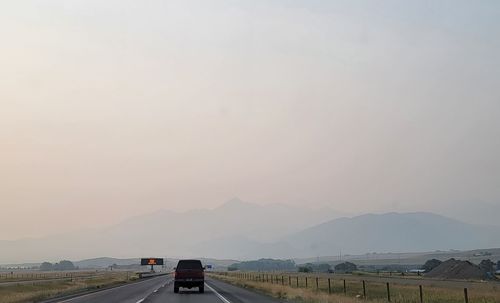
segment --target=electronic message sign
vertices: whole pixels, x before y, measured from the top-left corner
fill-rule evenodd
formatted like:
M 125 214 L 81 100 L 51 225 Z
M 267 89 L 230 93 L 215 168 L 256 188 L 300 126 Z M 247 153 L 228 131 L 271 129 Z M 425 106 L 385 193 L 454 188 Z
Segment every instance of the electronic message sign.
M 141 258 L 141 265 L 148 265 L 152 266 L 159 265 L 164 265 L 164 259 L 162 258 Z

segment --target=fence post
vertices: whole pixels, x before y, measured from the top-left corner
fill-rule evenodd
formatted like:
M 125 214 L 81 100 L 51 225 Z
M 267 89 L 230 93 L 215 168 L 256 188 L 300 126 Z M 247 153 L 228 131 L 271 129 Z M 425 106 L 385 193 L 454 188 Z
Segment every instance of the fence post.
M 346 281 L 344 278 L 343 283 L 343 288 L 344 294 L 345 296 L 347 292 L 346 285 Z
M 296 285 L 298 289 L 299 287 L 299 278 L 297 275 L 296 280 Z
M 366 289 L 365 280 L 362 281 L 363 289 L 363 296 L 365 300 L 367 296 L 366 295 Z
M 423 303 L 423 292 L 422 285 L 419 285 L 420 302 L 421 303 Z
M 331 282 L 329 277 L 328 279 L 328 291 L 330 295 L 331 293 Z
M 319 279 L 320 278 L 316 277 L 316 289 L 319 290 Z
M 387 294 L 388 302 L 391 302 L 390 289 L 389 283 L 387 281 L 386 285 L 387 289 Z
M 308 279 L 306 276 L 305 281 L 305 288 L 308 288 Z
M 284 285 L 284 276 L 282 276 L 282 285 Z
M 468 293 L 468 289 L 466 288 L 464 288 L 464 295 L 465 303 L 469 303 Z
M 290 275 L 288 276 L 289 280 L 289 286 L 291 286 L 291 276 Z

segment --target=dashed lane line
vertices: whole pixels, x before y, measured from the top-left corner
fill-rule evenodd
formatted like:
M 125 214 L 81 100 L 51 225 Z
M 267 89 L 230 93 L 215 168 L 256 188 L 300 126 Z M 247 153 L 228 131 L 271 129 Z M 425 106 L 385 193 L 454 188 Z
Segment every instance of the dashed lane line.
M 115 291 L 118 289 L 130 286 L 133 286 L 151 281 L 152 280 L 144 280 L 146 281 L 137 282 L 121 286 L 115 287 L 108 289 L 83 295 L 61 301 L 58 301 L 58 303 L 65 303 L 69 302 L 94 295 L 99 294 L 105 293 L 111 291 Z M 144 301 L 144 299 L 141 299 L 141 300 L 136 303 L 138 303 Z

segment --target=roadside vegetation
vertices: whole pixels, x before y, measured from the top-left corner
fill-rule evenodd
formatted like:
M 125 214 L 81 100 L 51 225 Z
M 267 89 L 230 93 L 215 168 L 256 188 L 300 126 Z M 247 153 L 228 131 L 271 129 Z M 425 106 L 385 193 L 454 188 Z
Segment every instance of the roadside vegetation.
M 73 271 L 69 272 L 53 271 L 42 271 L 10 272 L 0 272 L 0 283 L 11 282 L 31 281 L 46 280 L 65 279 L 88 278 L 93 277 L 97 275 L 101 275 L 103 272 L 90 271 Z
M 494 282 L 448 281 L 433 280 L 416 277 L 412 278 L 408 277 L 400 278 L 373 277 L 369 279 L 362 275 L 353 275 L 313 274 L 295 273 L 228 272 L 210 273 L 211 277 L 239 286 L 255 290 L 277 298 L 306 303 L 360 302 L 364 301 L 373 302 L 388 302 L 387 283 L 389 281 L 391 302 L 412 303 L 421 303 L 419 286 L 422 285 L 422 302 L 464 303 L 464 288 L 467 288 L 469 302 L 494 303 L 500 302 L 500 283 Z M 330 288 L 327 282 L 330 278 Z
M 137 279 L 135 275 L 125 272 L 100 272 L 89 275 L 82 275 L 78 272 L 73 273 L 52 273 L 53 277 L 57 277 L 58 274 L 63 278 L 56 278 L 51 281 L 39 281 L 33 280 L 33 283 L 29 283 L 21 282 L 13 284 L 4 280 L 0 280 L 0 302 L 5 303 L 37 302 L 59 296 L 69 295 L 87 291 L 90 291 L 117 285 L 124 284 Z M 32 274 L 27 273 L 24 275 L 29 276 Z

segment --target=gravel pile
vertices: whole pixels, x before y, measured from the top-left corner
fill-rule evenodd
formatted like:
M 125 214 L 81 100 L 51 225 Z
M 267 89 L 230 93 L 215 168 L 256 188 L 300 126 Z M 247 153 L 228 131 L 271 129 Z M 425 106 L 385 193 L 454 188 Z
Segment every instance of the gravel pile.
M 445 279 L 456 279 L 477 280 L 481 280 L 496 279 L 484 269 L 479 266 L 468 261 L 462 261 L 453 259 L 449 259 L 438 266 L 428 273 L 427 272 L 426 277 Z

